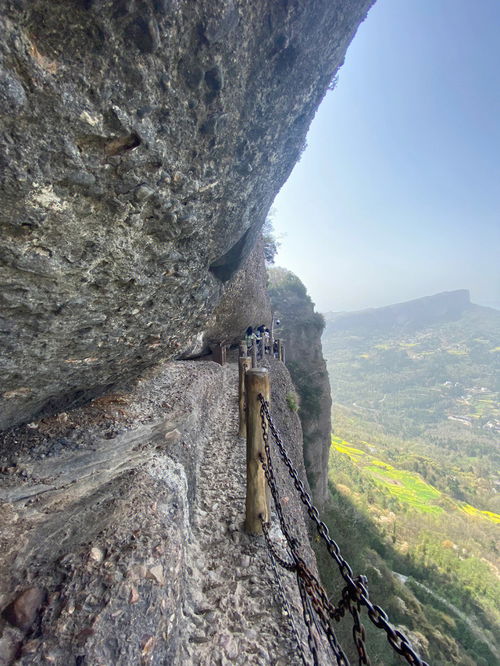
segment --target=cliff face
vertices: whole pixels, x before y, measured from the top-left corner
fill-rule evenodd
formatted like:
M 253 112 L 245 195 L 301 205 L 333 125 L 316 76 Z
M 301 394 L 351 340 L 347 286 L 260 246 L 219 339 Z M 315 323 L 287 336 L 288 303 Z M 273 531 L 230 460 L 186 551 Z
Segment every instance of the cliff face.
M 316 501 L 321 504 L 328 499 L 328 459 L 331 436 L 331 397 L 329 380 L 325 361 L 322 354 L 321 336 L 324 326 L 323 316 L 314 311 L 314 305 L 301 282 L 292 272 L 279 268 L 270 269 L 269 292 L 275 319 L 280 319 L 280 326 L 275 329 L 275 336 L 285 339 L 286 363 L 298 393 L 300 405 L 299 414 L 303 430 L 304 442 L 304 458 L 308 478 Z
M 238 339 L 244 326 L 267 317 L 259 247 L 252 251 L 270 205 L 300 154 L 309 123 L 356 30 L 373 0 L 273 0 L 204 0 L 5 0 L 0 7 L 0 374 L 0 521 L 2 529 L 0 560 L 0 662 L 150 664 L 295 662 L 279 611 L 269 603 L 274 589 L 262 544 L 242 533 L 245 452 L 236 436 L 236 367 L 221 368 L 210 362 L 166 362 L 201 351 L 206 342 Z M 285 401 L 293 387 L 285 368 L 276 362 L 273 404 L 296 466 L 302 469 L 301 423 Z M 286 472 L 278 474 L 308 561 L 313 561 L 302 513 Z
M 259 325 L 263 322 L 271 322 L 271 307 L 267 287 L 267 272 L 264 255 L 263 240 L 260 236 L 251 252 L 244 261 L 241 268 L 228 283 L 221 300 L 214 311 L 213 317 L 204 336 L 205 341 L 209 344 L 224 342 L 236 344 L 242 339 L 243 334 L 247 327 Z
M 0 250 L 0 375 L 0 429 L 30 419 L 40 411 L 78 404 L 161 360 L 192 349 L 220 298 L 224 287 L 251 249 L 271 203 L 300 154 L 309 123 L 356 30 L 373 0 L 254 1 L 168 0 L 67 0 L 55 3 L 48 0 L 5 0 L 0 7 L 0 233 L 3 241 Z

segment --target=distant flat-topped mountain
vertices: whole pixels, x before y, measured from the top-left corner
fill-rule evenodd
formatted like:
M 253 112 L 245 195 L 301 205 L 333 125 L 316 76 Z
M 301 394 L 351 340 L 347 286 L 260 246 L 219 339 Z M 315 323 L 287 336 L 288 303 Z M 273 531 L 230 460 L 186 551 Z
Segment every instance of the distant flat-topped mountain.
M 374 308 L 354 312 L 328 313 L 324 316 L 328 324 L 332 324 L 336 330 L 354 330 L 358 329 L 385 330 L 396 328 L 411 330 L 435 323 L 457 320 L 468 309 L 481 307 L 471 304 L 469 291 L 464 289 L 441 293 L 384 307 Z
M 351 313 L 327 315 L 322 341 L 335 402 L 349 408 L 355 405 L 368 411 L 377 423 L 383 423 L 393 434 L 401 431 L 403 421 L 410 436 L 421 436 L 428 440 L 438 423 L 449 425 L 450 419 L 457 419 L 476 434 L 466 442 L 478 441 L 479 433 L 500 432 L 500 420 L 498 371 L 500 367 L 500 311 L 471 303 L 468 291 L 462 290 L 436 295 L 386 307 Z M 461 430 L 456 445 L 463 447 Z

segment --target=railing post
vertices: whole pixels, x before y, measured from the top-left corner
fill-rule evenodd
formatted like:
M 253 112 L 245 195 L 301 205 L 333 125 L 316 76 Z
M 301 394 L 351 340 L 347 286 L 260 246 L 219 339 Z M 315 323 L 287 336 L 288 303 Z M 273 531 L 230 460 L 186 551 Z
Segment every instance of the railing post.
M 247 484 L 245 529 L 247 533 L 258 535 L 262 534 L 262 529 L 260 515 L 264 516 L 264 521 L 268 522 L 270 515 L 269 503 L 266 480 L 259 457 L 260 454 L 265 458 L 265 453 L 260 412 L 260 402 L 257 395 L 262 394 L 266 401 L 269 401 L 270 389 L 269 375 L 267 369 L 263 368 L 249 369 L 245 376 L 247 428 Z
M 246 372 L 251 369 L 251 359 L 245 356 L 239 358 L 239 437 L 246 437 L 246 402 L 245 379 Z
M 252 367 L 252 368 L 256 368 L 257 366 L 257 340 L 254 338 L 252 341 L 251 353 Z
M 226 345 L 223 343 L 218 343 L 213 350 L 213 360 L 217 363 L 221 365 L 221 366 L 225 364 L 226 360 Z

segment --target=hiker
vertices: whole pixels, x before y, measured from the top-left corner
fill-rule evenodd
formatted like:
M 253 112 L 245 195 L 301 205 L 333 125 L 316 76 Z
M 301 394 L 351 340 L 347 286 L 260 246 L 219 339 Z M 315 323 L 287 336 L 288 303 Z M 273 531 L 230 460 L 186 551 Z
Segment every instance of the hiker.
M 263 355 L 262 352 L 263 331 L 263 327 L 261 326 L 256 329 L 256 330 L 254 334 L 254 344 L 256 345 L 257 357 L 257 358 L 261 359 Z
M 264 353 L 266 354 L 270 354 L 271 352 L 271 341 L 270 332 L 268 328 L 266 328 L 264 332 Z
M 253 330 L 252 326 L 250 326 L 246 329 L 245 338 L 247 350 L 248 351 L 251 347 L 251 345 L 253 341 Z

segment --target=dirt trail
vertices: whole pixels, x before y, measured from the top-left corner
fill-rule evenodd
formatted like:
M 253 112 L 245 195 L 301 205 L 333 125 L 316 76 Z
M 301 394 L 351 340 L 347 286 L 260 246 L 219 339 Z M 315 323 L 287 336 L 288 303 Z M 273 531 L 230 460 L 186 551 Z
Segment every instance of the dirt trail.
M 297 658 L 295 644 L 291 641 L 288 625 L 275 599 L 275 582 L 263 539 L 248 537 L 242 530 L 245 500 L 245 443 L 237 434 L 238 419 L 237 404 L 234 388 L 237 378 L 237 367 L 231 363 L 225 368 L 226 396 L 221 402 L 220 421 L 220 438 L 206 443 L 203 466 L 199 473 L 198 500 L 194 514 L 194 531 L 196 547 L 192 553 L 193 576 L 199 578 L 201 593 L 194 606 L 193 622 L 194 628 L 185 654 L 190 663 L 203 665 L 272 664 L 290 664 L 301 663 Z

